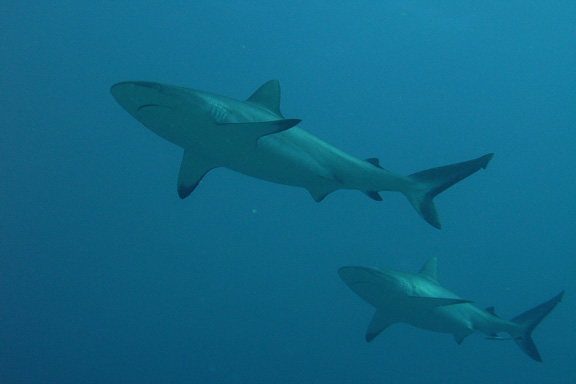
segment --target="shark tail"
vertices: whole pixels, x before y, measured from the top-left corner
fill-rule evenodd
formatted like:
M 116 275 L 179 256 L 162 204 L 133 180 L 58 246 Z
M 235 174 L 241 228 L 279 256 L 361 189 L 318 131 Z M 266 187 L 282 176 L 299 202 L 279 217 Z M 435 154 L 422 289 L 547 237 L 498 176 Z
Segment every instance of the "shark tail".
M 539 362 L 542 361 L 541 357 L 531 336 L 531 334 L 536 327 L 556 306 L 561 300 L 564 293 L 564 290 L 553 298 L 527 311 L 512 319 L 511 321 L 517 325 L 515 329 L 511 330 L 510 334 L 516 343 L 522 350 L 527 355 L 531 358 Z
M 486 167 L 492 158 L 494 154 L 488 154 L 476 159 L 455 164 L 430 169 L 409 175 L 408 178 L 413 180 L 415 183 L 414 187 L 404 193 L 421 217 L 434 227 L 441 229 L 439 218 L 433 200 L 436 196 L 453 185 L 471 175 L 481 169 Z

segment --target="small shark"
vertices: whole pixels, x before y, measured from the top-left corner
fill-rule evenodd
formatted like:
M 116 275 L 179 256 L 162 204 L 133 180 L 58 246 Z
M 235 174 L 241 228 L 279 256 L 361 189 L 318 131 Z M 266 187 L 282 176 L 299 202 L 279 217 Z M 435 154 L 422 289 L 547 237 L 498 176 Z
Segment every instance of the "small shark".
M 382 168 L 375 157 L 362 161 L 330 145 L 296 126 L 301 120 L 284 118 L 280 111 L 280 89 L 278 81 L 272 80 L 263 85 L 245 101 L 238 100 L 202 91 L 150 82 L 139 81 L 118 83 L 111 87 L 111 94 L 124 109 L 145 126 L 163 138 L 183 148 L 184 152 L 178 179 L 178 194 L 182 199 L 191 194 L 206 173 L 217 167 L 224 167 L 246 175 L 280 184 L 306 188 L 318 203 L 327 195 L 339 189 L 360 190 L 374 200 L 381 201 L 380 191 L 399 191 L 405 195 L 419 214 L 431 225 L 440 229 L 441 225 L 433 201 L 435 196 L 459 181 L 486 167 L 494 154 L 489 154 L 466 162 L 435 168 L 405 176 L 398 175 Z
M 485 334 L 487 339 L 498 340 L 506 340 L 498 334 L 502 332 L 508 333 L 525 354 L 537 361 L 543 361 L 530 335 L 534 329 L 554 308 L 561 301 L 564 291 L 544 303 L 529 310 L 510 320 L 504 320 L 496 315 L 493 307 L 482 310 L 443 287 L 437 282 L 437 258 L 431 258 L 417 274 L 375 268 L 350 266 L 339 268 L 338 273 L 342 280 L 362 299 L 376 308 L 376 312 L 369 325 L 365 336 L 368 343 L 391 324 L 399 322 L 405 323 L 430 331 L 452 334 L 459 345 L 469 334 L 478 333 Z

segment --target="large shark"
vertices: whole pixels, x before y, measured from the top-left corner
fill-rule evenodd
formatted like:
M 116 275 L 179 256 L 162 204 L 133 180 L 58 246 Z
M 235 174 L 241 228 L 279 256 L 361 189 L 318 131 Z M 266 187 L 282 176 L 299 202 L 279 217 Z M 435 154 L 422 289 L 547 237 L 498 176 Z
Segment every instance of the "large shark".
M 301 121 L 297 119 L 285 119 L 280 112 L 280 89 L 278 81 L 272 80 L 263 85 L 245 101 L 238 100 L 202 91 L 150 82 L 135 81 L 118 83 L 111 87 L 111 94 L 121 106 L 142 124 L 163 138 L 183 148 L 184 152 L 178 179 L 178 193 L 182 199 L 188 196 L 197 186 L 206 173 L 217 167 L 225 167 L 240 173 L 275 183 L 306 188 L 317 202 L 333 191 L 340 189 L 352 189 L 362 191 L 372 199 L 380 201 L 379 191 L 399 191 L 406 196 L 419 214 L 434 227 L 440 228 L 440 222 L 433 201 L 435 196 L 459 181 L 487 166 L 493 155 L 488 154 L 473 160 L 423 171 L 407 176 L 398 175 L 382 168 L 377 159 L 372 158 L 362 161 L 328 144 L 296 126 Z
M 452 334 L 459 345 L 469 335 L 473 333 L 485 334 L 488 339 L 505 339 L 498 334 L 507 332 L 525 354 L 537 361 L 543 361 L 530 335 L 534 329 L 555 307 L 561 301 L 564 291 L 544 303 L 529 310 L 510 320 L 502 319 L 495 314 L 493 306 L 484 310 L 473 305 L 440 285 L 437 280 L 437 258 L 431 258 L 417 274 L 366 267 L 357 267 L 349 266 L 340 268 L 338 272 L 342 280 L 362 299 L 376 308 L 376 312 L 369 325 L 365 336 L 368 343 L 390 325 L 398 322 L 405 323 L 430 331 Z

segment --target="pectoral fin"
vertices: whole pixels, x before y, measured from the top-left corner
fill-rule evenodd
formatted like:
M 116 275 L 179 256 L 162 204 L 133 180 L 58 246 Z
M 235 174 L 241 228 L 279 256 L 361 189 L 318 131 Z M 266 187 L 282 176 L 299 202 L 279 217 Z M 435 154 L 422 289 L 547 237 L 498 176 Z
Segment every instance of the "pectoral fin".
M 218 123 L 217 126 L 219 130 L 219 136 L 223 137 L 227 141 L 240 146 L 251 146 L 255 145 L 258 139 L 264 136 L 281 132 L 293 127 L 302 121 L 298 119 L 282 119 L 273 121 L 242 123 Z
M 178 182 L 178 193 L 180 198 L 183 199 L 190 195 L 197 186 L 205 174 L 212 169 L 218 167 L 210 164 L 204 159 L 199 156 L 195 156 L 190 150 L 185 150 L 183 156 L 179 173 Z
M 382 310 L 377 310 L 374 315 L 367 329 L 365 337 L 367 342 L 371 341 L 377 336 L 385 329 L 396 321 L 394 320 Z
M 444 298 L 422 297 L 411 297 L 410 300 L 418 303 L 418 305 L 429 310 L 431 310 L 437 307 L 443 306 L 454 305 L 458 304 L 471 303 L 471 301 L 467 300 L 460 299 Z

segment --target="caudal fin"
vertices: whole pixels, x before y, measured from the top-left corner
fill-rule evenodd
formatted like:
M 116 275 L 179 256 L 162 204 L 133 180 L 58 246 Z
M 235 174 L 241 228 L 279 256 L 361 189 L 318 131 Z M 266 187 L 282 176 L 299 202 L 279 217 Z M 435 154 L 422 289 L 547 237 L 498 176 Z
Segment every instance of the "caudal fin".
M 488 154 L 476 159 L 455 164 L 430 169 L 407 176 L 415 181 L 415 187 L 409 191 L 404 193 L 416 210 L 428 223 L 440 230 L 441 226 L 439 219 L 433 200 L 435 196 L 447 189 L 453 185 L 476 172 L 482 168 L 485 168 L 492 158 L 494 154 Z
M 511 332 L 510 333 L 517 345 L 521 348 L 523 352 L 531 358 L 539 362 L 543 361 L 532 339 L 531 334 L 536 327 L 555 307 L 561 300 L 564 293 L 564 290 L 553 298 L 544 303 L 529 310 L 510 320 L 518 325 L 517 329 Z

